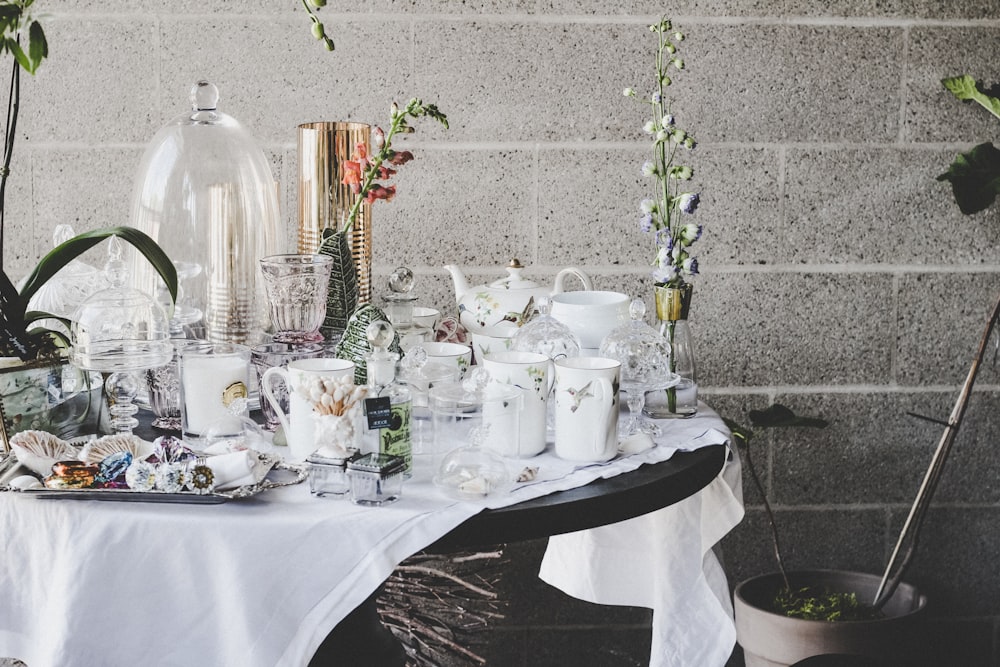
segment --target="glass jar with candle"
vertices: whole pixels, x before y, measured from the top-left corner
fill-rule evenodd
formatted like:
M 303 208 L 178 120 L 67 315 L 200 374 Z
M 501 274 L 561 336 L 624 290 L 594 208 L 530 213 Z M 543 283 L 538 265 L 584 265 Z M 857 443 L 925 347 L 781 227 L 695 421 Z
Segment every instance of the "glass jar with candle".
M 202 437 L 211 430 L 218 435 L 233 435 L 243 432 L 242 417 L 247 408 L 250 349 L 242 345 L 227 343 L 215 343 L 187 348 L 180 351 L 180 373 L 182 412 L 182 430 L 185 436 Z

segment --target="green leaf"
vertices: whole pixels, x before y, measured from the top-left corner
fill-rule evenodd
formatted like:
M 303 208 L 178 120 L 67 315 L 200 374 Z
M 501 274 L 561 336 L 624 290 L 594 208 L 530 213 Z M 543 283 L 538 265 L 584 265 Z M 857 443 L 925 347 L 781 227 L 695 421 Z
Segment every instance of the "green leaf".
M 775 404 L 762 411 L 751 410 L 749 414 L 751 422 L 755 427 L 762 428 L 785 427 L 806 427 L 825 428 L 829 423 L 822 419 L 796 416 L 792 410 L 782 404 Z
M 971 75 L 963 75 L 962 76 L 942 79 L 942 83 L 958 100 L 971 100 L 977 102 L 995 116 L 1000 118 L 1000 99 L 995 98 L 985 94 L 980 90 L 976 81 Z
M 10 51 L 23 69 L 29 72 L 33 72 L 30 60 L 28 58 L 17 41 L 13 39 L 7 39 L 5 43 L 5 48 Z
M 31 73 L 34 74 L 44 58 L 48 56 L 48 44 L 43 30 L 40 24 L 36 21 L 31 23 L 29 30 L 29 46 L 28 53 L 29 59 L 32 63 Z
M 345 330 L 349 319 L 358 306 L 359 295 L 358 278 L 347 234 L 327 228 L 323 233 L 322 241 L 317 253 L 329 255 L 333 260 L 330 280 L 328 286 L 327 311 L 321 330 L 325 337 L 329 339 Z
M 45 319 L 53 319 L 58 321 L 65 326 L 68 331 L 71 327 L 71 323 L 69 319 L 44 311 L 27 311 L 24 316 L 24 321 L 26 325 Z M 28 333 L 35 333 L 41 330 L 35 329 Z
M 59 245 L 42 258 L 27 279 L 20 294 L 22 303 L 25 307 L 35 293 L 61 269 L 78 256 L 111 236 L 116 236 L 134 246 L 150 263 L 164 281 L 173 301 L 177 297 L 177 280 L 176 269 L 166 254 L 152 238 L 135 228 L 121 226 L 110 228 L 100 229 L 80 234 Z
M 981 211 L 992 205 L 1000 191 L 1000 150 L 988 142 L 979 145 L 967 152 L 958 155 L 945 173 L 937 177 L 937 181 L 950 181 L 956 201 L 961 211 L 967 215 Z

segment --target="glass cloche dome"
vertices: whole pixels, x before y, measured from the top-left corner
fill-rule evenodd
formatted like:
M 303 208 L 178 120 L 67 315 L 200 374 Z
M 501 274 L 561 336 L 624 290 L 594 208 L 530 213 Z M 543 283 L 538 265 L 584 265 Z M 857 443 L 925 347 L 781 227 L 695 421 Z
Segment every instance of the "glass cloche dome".
M 173 119 L 156 134 L 142 158 L 133 192 L 131 225 L 152 236 L 179 268 L 181 296 L 173 312 L 172 328 L 184 327 L 187 333 L 221 342 L 250 343 L 260 340 L 269 323 L 258 266 L 259 258 L 281 252 L 283 233 L 280 219 L 276 185 L 267 159 L 248 131 L 233 118 L 217 110 L 219 92 L 215 85 L 200 80 L 191 90 L 192 110 Z M 150 294 L 157 293 L 160 280 L 146 263 L 137 260 L 132 265 L 137 287 Z

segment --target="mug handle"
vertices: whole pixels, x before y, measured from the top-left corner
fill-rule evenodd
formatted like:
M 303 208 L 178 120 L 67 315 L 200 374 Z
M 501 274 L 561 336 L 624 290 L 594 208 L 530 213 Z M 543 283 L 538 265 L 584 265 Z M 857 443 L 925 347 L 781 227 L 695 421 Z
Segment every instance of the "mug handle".
M 292 390 L 289 373 L 285 368 L 276 366 L 267 369 L 261 377 L 260 384 L 260 388 L 261 392 L 272 407 L 282 426 L 287 437 L 290 437 L 290 428 L 288 419 L 283 410 L 278 399 L 274 394 L 271 387 L 273 379 L 277 376 L 286 384 L 290 393 Z
M 563 284 L 566 276 L 575 276 L 582 284 L 583 290 L 588 291 L 593 291 L 593 285 L 589 276 L 581 270 L 575 267 L 568 267 L 559 271 L 556 276 L 553 293 L 560 293 L 566 291 Z
M 597 457 L 601 457 L 604 453 L 607 436 L 607 432 L 612 413 L 611 409 L 614 404 L 614 398 L 612 385 L 610 381 L 605 378 L 598 378 L 593 381 L 594 397 L 602 406 L 593 442 L 594 446 L 593 456 Z M 604 407 L 603 403 L 607 403 L 607 407 Z

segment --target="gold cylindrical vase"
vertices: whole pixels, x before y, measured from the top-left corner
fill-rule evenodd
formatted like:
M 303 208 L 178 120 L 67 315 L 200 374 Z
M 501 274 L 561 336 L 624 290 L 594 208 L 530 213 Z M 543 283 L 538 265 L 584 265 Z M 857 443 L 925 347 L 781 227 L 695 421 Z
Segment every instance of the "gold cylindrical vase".
M 359 142 L 369 149 L 371 125 L 353 122 L 313 122 L 298 125 L 299 197 L 299 221 L 297 247 L 299 253 L 316 253 L 322 240 L 322 234 L 325 229 L 341 230 L 353 205 L 358 198 L 347 185 L 342 184 L 345 162 L 349 160 Z M 359 302 L 363 303 L 371 301 L 372 287 L 371 273 L 372 255 L 371 224 L 371 204 L 362 203 L 353 227 L 347 234 L 358 278 Z

